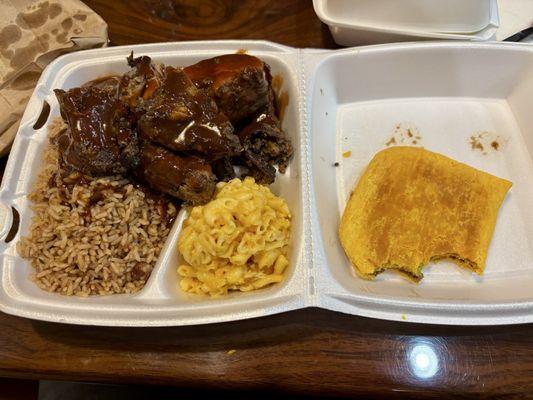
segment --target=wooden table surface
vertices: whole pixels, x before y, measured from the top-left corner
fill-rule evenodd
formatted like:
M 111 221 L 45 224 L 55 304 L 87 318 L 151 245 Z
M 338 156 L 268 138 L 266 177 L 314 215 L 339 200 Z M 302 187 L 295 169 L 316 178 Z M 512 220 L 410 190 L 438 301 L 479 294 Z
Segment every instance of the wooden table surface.
M 245 321 L 193 327 L 131 329 L 73 326 L 33 321 L 0 313 L 0 376 L 28 378 L 147 384 L 167 384 L 191 388 L 213 389 L 226 388 L 247 390 L 256 389 L 294 393 L 329 395 L 365 395 L 386 398 L 492 397 L 500 398 L 505 394 L 515 397 L 529 397 L 533 392 L 533 325 L 493 327 L 452 327 L 390 322 L 350 316 L 317 309 L 307 309 L 299 311 Z M 310 0 L 211 1 L 173 0 L 92 0 L 86 2 L 108 22 L 111 45 L 118 45 L 151 42 L 202 39 L 266 39 L 297 47 L 336 47 L 327 29 L 315 16 Z

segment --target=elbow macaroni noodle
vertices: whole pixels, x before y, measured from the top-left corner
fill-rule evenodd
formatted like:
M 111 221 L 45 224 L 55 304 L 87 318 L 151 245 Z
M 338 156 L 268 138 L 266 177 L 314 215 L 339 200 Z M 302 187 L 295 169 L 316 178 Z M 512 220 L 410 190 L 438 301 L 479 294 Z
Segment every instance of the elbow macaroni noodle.
M 284 272 L 288 264 L 287 255 L 290 232 L 291 215 L 285 200 L 274 195 L 268 187 L 256 184 L 253 178 L 247 176 L 244 180 L 234 179 L 227 183 L 221 182 L 217 184 L 217 192 L 213 200 L 206 205 L 194 207 L 185 221 L 178 242 L 178 249 L 187 263 L 179 266 L 177 272 L 181 278 L 180 287 L 186 292 L 215 296 L 227 294 L 228 291 L 249 291 L 282 281 Z

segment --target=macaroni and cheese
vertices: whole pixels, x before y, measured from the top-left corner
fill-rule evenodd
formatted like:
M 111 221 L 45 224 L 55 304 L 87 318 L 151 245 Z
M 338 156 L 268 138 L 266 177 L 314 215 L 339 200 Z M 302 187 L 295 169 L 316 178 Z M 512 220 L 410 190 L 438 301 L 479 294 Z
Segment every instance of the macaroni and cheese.
M 256 184 L 253 178 L 248 177 L 243 180 L 235 179 L 217 184 L 217 191 L 213 200 L 206 205 L 194 207 L 185 221 L 178 242 L 178 248 L 187 264 L 180 265 L 178 269 L 181 289 L 187 292 L 215 296 L 226 294 L 230 291 L 249 291 L 282 281 L 284 272 L 288 264 L 287 256 L 290 231 L 291 215 L 285 200 L 274 195 L 268 187 Z

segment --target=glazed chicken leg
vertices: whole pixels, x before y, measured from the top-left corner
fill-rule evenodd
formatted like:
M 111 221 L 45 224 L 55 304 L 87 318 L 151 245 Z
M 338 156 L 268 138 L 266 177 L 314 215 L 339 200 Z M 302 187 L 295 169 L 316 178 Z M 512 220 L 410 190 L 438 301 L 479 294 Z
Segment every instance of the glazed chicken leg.
M 243 54 L 230 54 L 207 59 L 183 69 L 199 89 L 203 89 L 214 98 L 221 111 L 225 113 L 233 124 L 238 127 L 237 134 L 244 149 L 239 161 L 248 168 L 248 174 L 252 176 L 259 182 L 268 184 L 274 182 L 276 171 L 273 165 L 278 165 L 279 171 L 283 173 L 293 152 L 290 141 L 281 127 L 277 114 L 274 91 L 272 90 L 270 69 L 268 65 L 256 57 Z
M 131 107 L 134 108 L 144 99 L 150 98 L 154 92 L 161 83 L 162 79 L 162 66 L 154 64 L 149 56 L 144 56 L 133 58 L 133 51 L 127 59 L 128 64 L 132 69 L 123 75 L 120 81 L 119 88 L 119 95 L 121 99 Z
M 203 160 L 193 156 L 178 156 L 163 148 L 145 142 L 141 147 L 140 154 L 140 162 L 135 171 L 135 176 L 147 184 L 154 189 L 172 196 L 183 201 L 187 205 L 203 204 L 211 199 L 215 188 L 215 177 L 211 169 L 210 165 Z
M 117 98 L 116 90 L 112 86 L 101 88 L 94 86 L 83 87 L 71 89 L 67 91 L 56 89 L 55 93 L 59 103 L 62 118 L 67 124 L 67 129 L 60 134 L 56 139 L 62 163 L 67 166 L 78 170 L 89 175 L 104 175 L 124 173 L 136 166 L 138 159 L 138 144 L 137 135 L 133 127 L 127 106 Z
M 210 96 L 214 98 L 220 110 L 228 117 L 232 124 L 237 124 L 243 120 L 252 116 L 271 101 L 270 94 L 270 71 L 268 65 L 256 57 L 244 54 L 228 54 L 204 60 L 185 68 L 184 71 L 198 88 L 205 90 Z
M 157 143 L 173 151 L 191 153 L 213 161 L 221 158 L 239 154 L 242 150 L 239 140 L 233 133 L 233 128 L 225 115 L 219 112 L 216 103 L 204 93 L 198 90 L 184 72 L 179 68 L 166 67 L 162 73 L 162 79 L 159 86 L 155 89 L 150 97 L 141 102 L 137 108 L 137 112 L 141 113 L 138 125 L 140 136 L 144 139 Z

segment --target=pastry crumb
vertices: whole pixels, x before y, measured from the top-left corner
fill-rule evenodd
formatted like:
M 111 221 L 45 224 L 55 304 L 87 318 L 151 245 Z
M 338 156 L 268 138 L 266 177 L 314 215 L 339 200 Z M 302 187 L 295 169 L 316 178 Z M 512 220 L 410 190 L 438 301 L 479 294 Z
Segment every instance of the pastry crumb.
M 395 137 L 391 137 L 389 140 L 389 141 L 386 142 L 386 146 L 388 146 L 396 144 L 396 140 Z
M 345 151 L 347 152 L 343 152 L 342 155 L 345 158 L 349 158 L 351 156 L 352 152 L 353 151 Z
M 492 132 L 486 131 L 482 131 L 476 133 L 469 138 L 469 143 L 471 150 L 475 151 L 479 150 L 484 156 L 492 152 L 500 151 L 503 147 L 506 141 L 505 139 L 498 135 Z
M 393 129 L 393 133 L 385 144 L 387 147 L 398 144 L 403 145 L 417 145 L 421 142 L 422 138 L 417 127 L 413 123 L 402 122 L 395 125 Z

